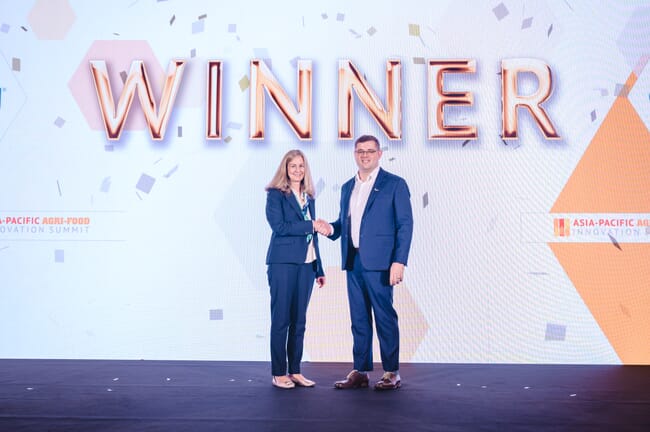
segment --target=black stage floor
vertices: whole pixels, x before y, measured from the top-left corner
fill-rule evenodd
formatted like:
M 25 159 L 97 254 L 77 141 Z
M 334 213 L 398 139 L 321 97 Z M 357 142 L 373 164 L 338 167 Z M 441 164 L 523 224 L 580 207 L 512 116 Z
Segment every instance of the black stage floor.
M 401 371 L 403 386 L 397 391 L 379 392 L 369 389 L 340 391 L 331 386 L 348 372 L 349 364 L 304 363 L 303 373 L 318 382 L 316 388 L 277 389 L 271 386 L 269 364 L 260 362 L 31 360 L 0 360 L 0 431 L 193 431 L 410 431 L 650 431 L 650 367 L 631 366 L 421 364 L 403 364 Z M 378 379 L 381 372 L 374 372 L 370 379 Z

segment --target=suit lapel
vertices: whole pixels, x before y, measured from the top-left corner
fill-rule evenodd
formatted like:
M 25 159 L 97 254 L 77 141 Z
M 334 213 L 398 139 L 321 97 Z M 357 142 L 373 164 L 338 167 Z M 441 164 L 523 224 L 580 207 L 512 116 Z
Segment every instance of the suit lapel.
M 309 210 L 310 218 L 313 220 L 315 220 L 315 201 L 308 196 L 307 195 L 307 199 Z
M 371 207 L 376 197 L 381 190 L 386 177 L 382 168 L 380 168 L 378 172 L 377 177 L 374 183 L 373 188 L 371 191 L 366 204 L 362 218 L 365 216 Z
M 285 195 L 285 199 L 289 201 L 289 205 L 294 209 L 300 218 L 300 219 L 304 219 L 300 206 L 293 192 L 291 190 L 288 195 Z
M 354 178 L 344 184 L 342 192 L 343 194 L 342 207 L 341 211 L 342 221 L 343 219 L 347 220 L 349 212 L 350 206 L 350 199 L 354 184 L 355 181 Z

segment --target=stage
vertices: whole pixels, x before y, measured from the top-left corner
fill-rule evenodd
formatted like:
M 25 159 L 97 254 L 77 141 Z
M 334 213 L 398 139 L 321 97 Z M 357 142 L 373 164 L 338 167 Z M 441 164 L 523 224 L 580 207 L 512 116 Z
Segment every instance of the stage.
M 349 365 L 336 363 L 304 363 L 303 373 L 318 382 L 316 388 L 275 389 L 270 382 L 269 363 L 259 362 L 135 361 L 77 360 L 11 360 L 0 360 L 0 431 L 7 431 L 278 431 L 307 430 L 311 432 L 336 430 L 391 431 L 399 430 L 414 431 L 540 431 L 647 431 L 650 427 L 650 367 L 639 366 L 456 364 L 402 364 L 403 387 L 397 391 L 379 392 L 369 389 L 343 391 L 334 389 L 332 383 L 348 373 Z M 377 368 L 370 380 L 379 379 L 381 372 Z

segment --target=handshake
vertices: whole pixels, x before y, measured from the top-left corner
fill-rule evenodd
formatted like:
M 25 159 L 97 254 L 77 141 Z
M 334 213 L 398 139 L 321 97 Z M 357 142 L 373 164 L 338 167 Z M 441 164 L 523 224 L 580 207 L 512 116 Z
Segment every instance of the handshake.
M 322 235 L 328 236 L 332 234 L 333 232 L 330 224 L 326 221 L 322 219 L 318 219 L 311 222 L 313 222 L 313 227 L 314 231 Z

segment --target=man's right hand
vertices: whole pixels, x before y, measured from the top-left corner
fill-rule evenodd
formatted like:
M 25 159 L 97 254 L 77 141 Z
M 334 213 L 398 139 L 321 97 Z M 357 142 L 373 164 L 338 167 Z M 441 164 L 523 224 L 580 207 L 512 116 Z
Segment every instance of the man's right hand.
M 329 236 L 333 233 L 333 229 L 330 224 L 326 221 L 322 219 L 318 219 L 314 221 L 313 220 L 314 230 L 317 232 L 322 235 Z

